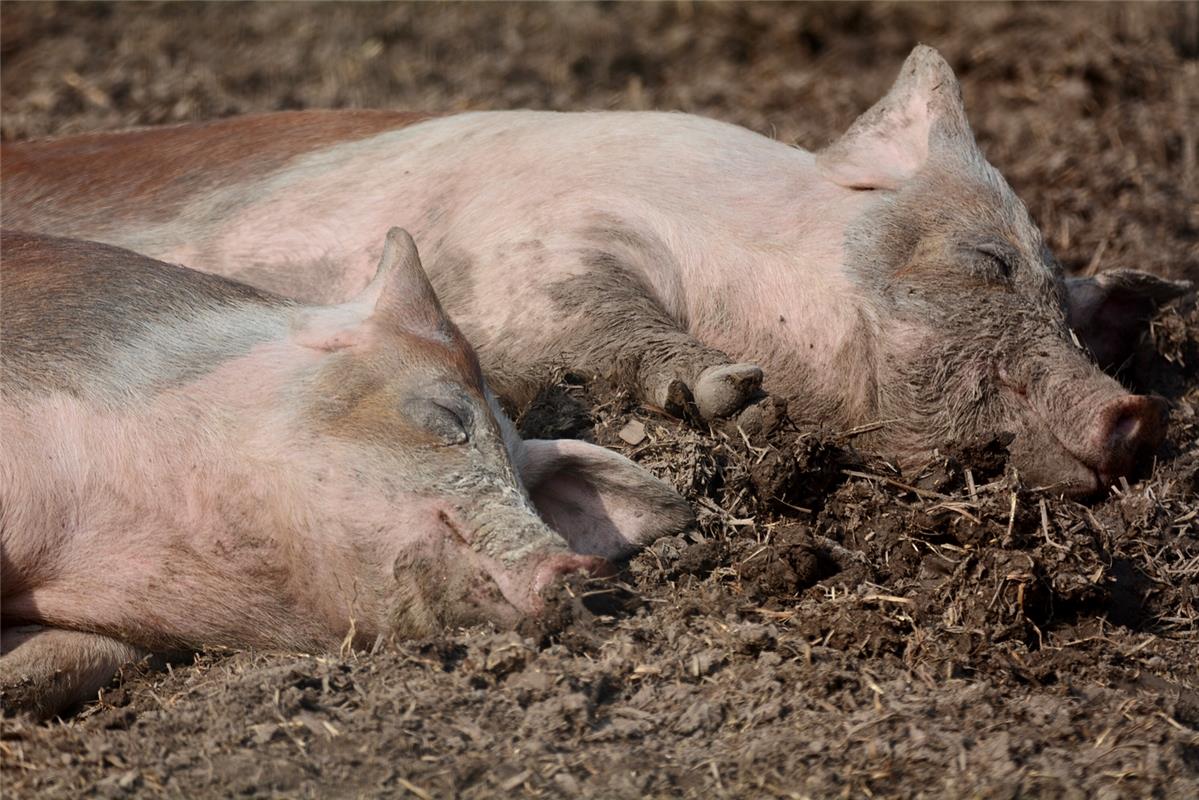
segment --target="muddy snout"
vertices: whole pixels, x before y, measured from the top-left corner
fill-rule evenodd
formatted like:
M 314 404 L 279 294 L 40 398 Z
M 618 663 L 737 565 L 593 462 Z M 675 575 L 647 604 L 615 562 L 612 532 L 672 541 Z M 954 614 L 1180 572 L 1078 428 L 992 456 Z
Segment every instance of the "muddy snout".
M 1164 439 L 1168 421 L 1168 405 L 1162 398 L 1138 395 L 1126 395 L 1109 401 L 1100 409 L 1096 417 L 1094 433 L 1094 460 L 1090 465 L 1096 472 L 1103 488 L 1110 487 L 1121 476 L 1130 476 L 1139 462 L 1153 453 Z
M 545 609 L 543 594 L 571 576 L 578 575 L 585 577 L 601 577 L 613 574 L 615 570 L 609 562 L 601 557 L 568 553 L 558 553 L 543 557 L 536 561 L 532 568 L 531 594 L 529 602 L 530 613 L 534 615 L 542 613 Z
M 615 571 L 605 558 L 572 552 L 561 537 L 536 516 L 519 507 L 492 508 L 481 513 L 467 514 L 453 508 L 439 509 L 440 533 L 435 535 L 441 550 L 442 568 L 449 577 L 447 596 L 441 600 L 448 603 L 462 602 L 477 607 L 483 619 L 505 625 L 513 624 L 523 617 L 537 617 L 547 610 L 546 597 L 553 588 L 574 576 L 589 577 L 610 575 Z M 465 616 L 474 620 L 479 614 L 471 613 Z

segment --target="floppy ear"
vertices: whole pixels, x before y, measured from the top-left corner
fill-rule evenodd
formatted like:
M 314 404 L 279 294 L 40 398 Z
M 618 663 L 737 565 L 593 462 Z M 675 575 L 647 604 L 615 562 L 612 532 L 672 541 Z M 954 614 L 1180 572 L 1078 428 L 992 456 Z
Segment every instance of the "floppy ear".
M 569 542 L 572 551 L 613 559 L 625 558 L 661 536 L 678 534 L 695 525 L 695 518 L 689 506 L 675 490 L 627 458 L 599 446 L 576 440 L 526 440 L 517 459 L 521 477 L 541 517 Z
M 949 66 L 936 50 L 919 44 L 907 57 L 896 80 L 886 95 L 858 118 L 838 140 L 817 155 L 817 164 L 823 175 L 838 185 L 856 189 L 895 189 L 915 175 L 926 163 L 932 150 L 943 146 L 974 147 L 957 80 Z
M 1086 347 L 1090 350 L 1101 367 L 1106 370 L 1119 367 L 1131 356 L 1149 320 L 1160 306 L 1191 291 L 1191 282 L 1167 280 L 1145 272 L 1126 269 L 1111 269 L 1092 277 L 1067 279 L 1067 323 Z
M 375 276 L 358 295 L 346 303 L 313 309 L 303 317 L 295 334 L 295 339 L 305 346 L 328 351 L 344 348 L 361 340 L 364 322 L 370 320 L 377 324 L 399 329 L 427 338 L 450 339 L 452 326 L 444 312 L 421 264 L 415 243 L 405 230 L 394 226 L 388 232 Z

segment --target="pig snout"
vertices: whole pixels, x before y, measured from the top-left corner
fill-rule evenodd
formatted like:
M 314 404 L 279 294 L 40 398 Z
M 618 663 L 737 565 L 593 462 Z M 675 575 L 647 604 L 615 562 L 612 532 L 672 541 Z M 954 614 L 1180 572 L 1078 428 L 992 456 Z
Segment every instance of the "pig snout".
M 558 553 L 541 558 L 532 568 L 531 594 L 528 602 L 531 613 L 535 615 L 544 611 L 545 604 L 542 595 L 565 578 L 571 575 L 582 573 L 589 576 L 598 577 L 612 574 L 613 569 L 609 562 L 600 557 L 568 553 Z
M 1100 408 L 1094 423 L 1092 454 L 1087 463 L 1096 473 L 1103 488 L 1110 487 L 1120 476 L 1128 476 L 1139 461 L 1155 450 L 1164 439 L 1168 420 L 1168 405 L 1161 398 L 1138 395 L 1126 395 L 1112 400 Z
M 460 584 L 465 593 L 461 600 L 471 604 L 483 597 L 483 617 L 501 624 L 512 624 L 521 616 L 538 616 L 546 610 L 546 593 L 570 575 L 597 576 L 611 574 L 613 570 L 608 561 L 598 556 L 576 553 L 566 548 L 562 539 L 539 519 L 523 508 L 492 508 L 472 514 L 451 508 L 441 509 L 438 514 L 442 527 L 440 541 L 444 543 L 442 570 L 452 574 L 473 573 L 474 577 Z M 472 589 L 471 585 L 491 585 L 499 595 Z

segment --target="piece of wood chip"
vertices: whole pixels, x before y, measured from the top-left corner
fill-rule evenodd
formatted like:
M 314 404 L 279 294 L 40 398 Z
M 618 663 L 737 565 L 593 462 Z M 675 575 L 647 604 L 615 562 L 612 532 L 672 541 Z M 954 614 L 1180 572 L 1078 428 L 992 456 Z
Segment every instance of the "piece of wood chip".
M 618 434 L 621 439 L 630 445 L 637 445 L 644 441 L 647 435 L 644 423 L 636 420 L 632 420 L 624 426 Z

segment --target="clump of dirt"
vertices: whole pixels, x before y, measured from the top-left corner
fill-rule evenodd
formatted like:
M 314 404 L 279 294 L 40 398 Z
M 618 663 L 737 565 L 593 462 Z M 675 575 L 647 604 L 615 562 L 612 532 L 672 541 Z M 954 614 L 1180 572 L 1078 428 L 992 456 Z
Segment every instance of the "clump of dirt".
M 609 579 L 574 579 L 557 588 L 547 615 L 511 631 L 464 629 L 430 641 L 386 642 L 373 652 L 318 655 L 208 652 L 164 670 L 137 668 L 63 725 L 4 719 L 0 743 L 5 789 L 14 797 L 271 795 L 464 797 L 1191 796 L 1199 791 L 1199 377 L 1199 311 L 1190 299 L 1162 311 L 1122 379 L 1172 401 L 1170 437 L 1145 479 L 1084 505 L 1024 486 L 1009 468 L 1002 434 L 959 443 L 906 473 L 860 448 L 854 434 L 801 427 L 770 397 L 711 429 L 647 410 L 607 384 L 567 376 L 516 415 L 525 436 L 584 437 L 620 451 L 674 484 L 697 509 L 697 530 L 656 542 Z M 490 5 L 4 4 L 2 8 L 4 139 L 310 106 L 673 108 L 712 115 L 812 147 L 825 143 L 883 91 L 916 40 L 936 45 L 957 69 L 981 145 L 1024 197 L 1061 261 L 1077 274 L 1125 264 L 1177 278 L 1199 278 L 1194 119 L 1199 106 L 1195 6 L 874 6 L 633 4 Z

